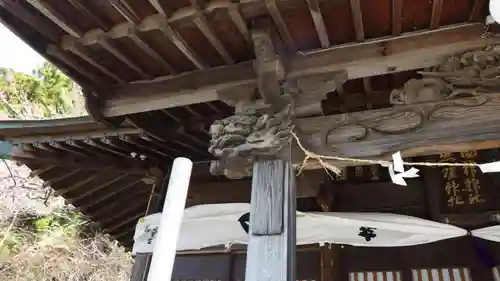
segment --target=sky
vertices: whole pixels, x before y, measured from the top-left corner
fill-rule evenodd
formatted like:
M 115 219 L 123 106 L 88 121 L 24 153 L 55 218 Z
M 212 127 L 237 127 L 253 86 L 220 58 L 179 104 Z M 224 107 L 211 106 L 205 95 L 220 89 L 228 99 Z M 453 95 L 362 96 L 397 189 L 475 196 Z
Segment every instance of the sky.
M 12 68 L 16 71 L 31 74 L 32 70 L 38 66 L 40 66 L 44 63 L 44 58 L 26 44 L 1 23 L 0 24 L 0 67 Z

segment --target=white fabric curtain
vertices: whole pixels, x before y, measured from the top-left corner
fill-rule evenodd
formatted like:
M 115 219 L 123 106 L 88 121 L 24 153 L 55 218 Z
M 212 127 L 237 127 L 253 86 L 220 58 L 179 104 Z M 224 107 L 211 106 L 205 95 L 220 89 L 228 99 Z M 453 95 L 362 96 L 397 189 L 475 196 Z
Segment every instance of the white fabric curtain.
M 496 242 L 500 242 L 500 225 L 496 225 L 494 226 L 488 227 L 471 231 L 471 234 L 475 237 L 476 237 Z
M 372 247 L 393 247 L 418 245 L 466 235 L 467 231 L 454 226 L 403 215 L 376 213 L 305 213 L 297 212 L 297 245 L 321 243 L 330 243 Z M 180 232 L 177 250 L 195 250 L 211 246 L 226 245 L 231 243 L 240 244 L 247 244 L 248 236 L 238 220 L 250 210 L 250 204 L 241 204 L 219 204 L 194 206 L 186 209 Z M 135 231 L 133 253 L 139 253 L 153 252 L 154 240 L 161 214 L 157 213 L 140 219 Z

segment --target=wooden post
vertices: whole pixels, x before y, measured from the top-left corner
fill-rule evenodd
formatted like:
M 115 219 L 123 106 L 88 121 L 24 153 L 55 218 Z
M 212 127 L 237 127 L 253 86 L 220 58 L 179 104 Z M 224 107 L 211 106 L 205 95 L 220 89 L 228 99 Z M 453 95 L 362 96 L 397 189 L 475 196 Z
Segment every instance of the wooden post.
M 246 275 L 246 281 L 259 281 L 296 280 L 295 266 L 296 244 L 296 231 L 295 227 L 296 213 L 294 172 L 288 157 L 284 159 L 267 160 L 260 158 L 253 165 L 253 171 L 250 222 L 250 235 L 247 254 Z

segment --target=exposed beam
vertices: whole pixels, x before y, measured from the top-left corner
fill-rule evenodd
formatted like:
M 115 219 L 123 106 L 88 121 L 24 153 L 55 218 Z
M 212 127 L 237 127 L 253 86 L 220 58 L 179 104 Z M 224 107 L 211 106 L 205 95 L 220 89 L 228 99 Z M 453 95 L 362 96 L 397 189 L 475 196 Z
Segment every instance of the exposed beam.
M 126 83 L 126 81 L 121 78 L 106 67 L 97 62 L 92 56 L 88 54 L 86 49 L 77 42 L 68 36 L 64 36 L 62 46 L 63 49 L 71 52 L 78 56 L 94 67 L 96 68 L 104 74 L 115 80 L 120 83 Z
M 132 23 L 139 24 L 141 20 L 139 16 L 135 13 L 131 6 L 128 4 L 127 0 L 107 0 L 127 21 Z
M 132 26 L 129 30 L 129 36 L 134 43 L 152 58 L 166 71 L 171 75 L 176 74 L 179 72 L 159 54 L 144 41 L 140 36 L 135 27 L 136 26 Z
M 31 178 L 37 177 L 41 177 L 44 173 L 46 173 L 51 170 L 58 167 L 52 166 L 47 166 L 37 169 L 32 169 L 29 176 Z
M 97 186 L 92 186 L 91 188 L 87 189 L 83 192 L 78 194 L 77 196 L 70 198 L 67 199 L 68 202 L 73 203 L 79 200 L 81 200 L 90 195 L 96 193 L 96 192 L 116 183 L 130 176 L 131 175 L 125 174 L 121 174 L 123 175 L 118 175 L 112 179 L 106 181 Z
M 107 31 L 110 27 L 110 24 L 97 15 L 96 14 L 95 12 L 90 9 L 83 3 L 81 3 L 87 1 L 85 0 L 68 0 L 69 3 L 75 8 L 81 12 L 87 17 L 91 18 L 95 23 L 97 23 L 100 28 Z
M 393 36 L 397 36 L 401 34 L 402 30 L 402 18 L 403 0 L 392 0 L 392 34 Z
M 98 173 L 95 174 L 82 180 L 75 182 L 72 184 L 68 186 L 65 185 L 63 188 L 58 188 L 60 189 L 55 190 L 55 196 L 60 196 L 73 191 L 87 184 L 102 175 L 102 174 L 98 172 Z
M 46 51 L 48 55 L 53 57 L 61 61 L 67 65 L 75 69 L 80 73 L 92 81 L 97 84 L 102 84 L 102 78 L 99 77 L 94 73 L 84 68 L 70 57 L 67 53 L 61 50 L 58 46 L 51 44 L 47 46 Z
M 75 156 L 84 157 L 89 156 L 85 153 L 83 153 L 74 149 L 75 148 L 71 146 L 64 143 L 54 142 L 56 141 L 53 141 L 49 142 L 49 144 L 50 146 L 55 148 L 59 150 L 59 151 L 68 152 L 75 155 Z
M 365 39 L 364 32 L 363 22 L 362 17 L 362 13 L 361 9 L 360 0 L 350 0 L 350 4 L 353 21 L 354 29 L 357 41 L 362 41 Z
M 151 5 L 157 10 L 159 14 L 165 17 L 166 17 L 170 14 L 165 5 L 164 5 L 162 0 L 148 0 Z
M 37 16 L 33 13 L 30 12 L 20 5 L 19 1 L 0 1 L 0 6 L 6 9 L 10 13 L 19 19 L 27 24 L 35 30 L 47 38 L 54 42 L 58 42 L 60 39 L 60 32 L 56 29 L 52 28 L 48 24 L 51 19 L 46 19 L 42 17 Z
M 95 217 L 96 216 L 91 216 L 94 221 L 99 221 L 99 225 L 104 225 L 115 222 L 119 219 L 128 214 L 134 211 L 136 211 L 136 213 L 140 213 L 145 214 L 146 207 L 148 202 L 147 201 L 135 200 L 135 202 L 131 202 L 131 204 L 122 209 L 117 212 L 110 214 L 104 218 L 100 219 Z
M 349 44 L 296 56 L 290 60 L 289 73 L 290 77 L 304 76 L 340 70 L 347 70 L 349 79 L 353 79 L 423 68 L 439 64 L 447 57 L 464 51 L 500 43 L 500 39 L 490 38 L 480 38 L 485 29 L 483 24 L 464 24 L 428 31 L 410 33 L 396 37 L 384 39 L 372 40 L 359 44 Z
M 237 4 L 233 3 L 229 5 L 228 10 L 229 15 L 239 31 L 245 40 L 249 43 L 251 43 L 250 33 L 247 27 L 246 23 L 241 14 L 239 10 L 239 6 Z
M 94 200 L 81 202 L 77 207 L 80 212 L 85 212 L 93 206 L 105 201 L 106 200 L 110 199 L 117 194 L 128 189 L 130 189 L 131 196 L 138 198 L 140 194 L 150 191 L 150 189 L 137 187 L 136 185 L 140 184 L 144 184 L 143 178 L 130 181 L 126 184 L 120 186 L 116 188 L 104 195 Z M 96 215 L 96 214 L 110 210 L 117 206 L 119 206 L 123 203 L 119 201 L 114 201 L 106 205 L 105 207 L 101 208 L 91 215 Z
M 368 41 L 360 44 L 352 44 L 339 46 L 320 51 L 297 55 L 287 60 L 287 74 L 289 78 L 305 77 L 311 75 L 316 75 L 339 71 L 347 71 L 349 79 L 353 79 L 423 68 L 437 65 L 444 59 L 451 55 L 472 49 L 500 43 L 500 38 L 481 38 L 484 28 L 483 24 L 467 24 L 430 31 L 421 32 L 385 39 Z M 191 72 L 170 78 L 148 82 L 132 83 L 119 88 L 115 96 L 107 100 L 103 110 L 103 115 L 107 117 L 147 111 L 215 100 L 219 99 L 218 92 L 225 90 L 231 91 L 238 87 L 245 86 L 257 86 L 257 79 L 252 62 L 244 62 L 239 64 Z
M 53 178 L 47 179 L 45 179 L 42 185 L 43 188 L 45 188 L 52 185 L 53 184 L 66 179 L 72 176 L 81 172 L 83 170 L 77 169 L 75 169 L 73 170 Z
M 272 18 L 285 45 L 290 52 L 295 53 L 298 49 L 288 28 L 281 14 L 277 5 L 276 0 L 265 0 L 266 6 Z
M 114 116 L 180 106 L 190 104 L 212 101 L 218 99 L 217 90 L 227 89 L 236 86 L 248 84 L 255 84 L 256 78 L 252 62 L 246 62 L 239 64 L 185 73 L 161 82 L 153 83 L 157 85 L 146 83 L 129 84 L 127 89 L 120 89 L 117 93 L 117 98 L 107 100 L 105 107 L 103 109 L 103 116 Z M 130 92 L 131 88 L 136 88 Z M 151 108 L 148 110 L 143 110 L 146 108 Z
M 79 27 L 74 24 L 63 15 L 53 8 L 50 4 L 45 1 L 41 0 L 27 0 L 33 7 L 43 14 L 57 25 L 62 29 L 72 36 L 78 38 L 82 37 L 84 33 Z
M 86 39 L 83 41 L 89 43 L 89 45 L 100 45 L 104 49 L 111 54 L 120 61 L 126 65 L 140 75 L 144 79 L 152 78 L 148 73 L 137 64 L 131 60 L 127 54 L 122 53 L 112 40 L 108 36 L 107 34 L 99 30 L 94 30 L 94 31 L 85 35 Z
M 433 4 L 431 20 L 430 27 L 431 29 L 435 29 L 439 27 L 440 26 L 440 22 L 443 5 L 443 0 L 433 0 Z
M 199 4 L 197 0 L 190 0 L 192 4 L 195 8 L 197 12 L 193 20 L 195 24 L 198 28 L 221 56 L 227 64 L 234 64 L 234 60 L 232 59 L 230 55 L 216 35 L 214 31 L 209 24 L 203 12 L 203 7 Z
M 57 167 L 72 168 L 76 168 L 84 170 L 108 170 L 115 171 L 117 170 L 125 172 L 129 174 L 146 174 L 148 168 L 146 164 L 130 159 L 121 159 L 118 161 L 109 157 L 101 156 L 96 156 L 91 158 L 87 157 L 75 157 L 67 154 L 62 157 L 58 153 L 40 152 L 41 151 L 31 152 L 25 151 L 15 146 L 11 150 L 5 151 L 0 151 L 0 155 L 5 158 L 20 161 L 26 164 L 44 165 Z M 8 142 L 1 142 L 1 144 L 8 144 Z
M 307 0 L 308 6 L 309 4 L 309 9 L 317 32 L 320 43 L 322 48 L 328 48 L 330 45 L 329 37 L 328 36 L 321 11 L 319 3 L 319 0 Z
M 27 143 L 40 142 L 55 141 L 78 140 L 82 140 L 88 138 L 96 138 L 105 136 L 109 136 L 132 135 L 139 134 L 142 130 L 135 128 L 119 128 L 117 129 L 111 129 L 89 130 L 63 134 L 51 134 L 50 132 L 46 133 L 35 133 L 23 135 L 4 136 L 4 139 L 17 143 Z
M 151 17 L 145 20 L 139 28 L 140 31 L 145 32 L 157 29 L 161 31 L 184 55 L 199 69 L 204 69 L 209 67 L 208 63 L 207 63 L 198 56 L 194 50 L 189 46 L 180 33 L 175 30 L 169 25 L 168 20 L 162 17 L 154 16 L 156 17 Z

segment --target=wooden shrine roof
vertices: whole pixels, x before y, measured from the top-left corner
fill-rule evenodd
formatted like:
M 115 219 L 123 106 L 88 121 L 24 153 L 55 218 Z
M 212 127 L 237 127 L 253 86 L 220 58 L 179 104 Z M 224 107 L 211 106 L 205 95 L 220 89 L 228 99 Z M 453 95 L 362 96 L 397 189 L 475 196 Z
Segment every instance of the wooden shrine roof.
M 288 73 L 292 76 L 310 75 L 347 68 L 350 83 L 337 93 L 332 93 L 325 103 L 326 113 L 366 108 L 388 106 L 388 92 L 413 75 L 397 73 L 431 66 L 444 55 L 486 45 L 489 40 L 481 40 L 484 26 L 467 23 L 483 22 L 488 11 L 484 0 L 427 1 L 387 0 L 362 1 L 358 0 L 325 1 L 317 0 L 175 0 L 91 0 L 1 0 L 0 5 L 0 20 L 41 54 L 65 71 L 85 88 L 91 90 L 104 101 L 103 115 L 107 117 L 217 100 L 216 91 L 255 84 L 255 74 L 250 61 L 254 58 L 249 30 L 253 20 L 263 17 L 271 17 L 284 45 L 279 52 L 289 57 Z
M 218 99 L 220 93 L 234 94 L 237 89 L 248 87 L 255 88 L 257 78 L 253 66 L 254 55 L 249 29 L 255 19 L 268 16 L 272 19 L 283 45 L 278 51 L 286 57 L 287 76 L 300 77 L 346 70 L 349 80 L 339 90 L 329 93 L 317 115 L 324 115 L 390 108 L 389 95 L 391 90 L 402 87 L 407 80 L 418 76 L 416 70 L 433 66 L 449 55 L 499 42 L 496 38 L 482 38 L 487 7 L 485 0 L 440 0 L 426 1 L 404 0 L 211 0 L 0 0 L 0 20 L 33 48 L 65 72 L 85 89 L 93 92 L 102 104 L 101 112 L 104 117 L 126 116 L 125 122 L 113 129 L 87 118 L 40 121 L 1 121 L 0 138 L 18 145 L 19 150 L 11 156 L 28 166 L 54 189 L 125 245 L 130 246 L 136 218 L 144 214 L 155 178 L 160 177 L 153 168 L 160 167 L 167 171 L 172 159 L 178 156 L 188 156 L 196 163 L 193 177 L 194 187 L 204 191 L 202 200 L 195 189 L 187 204 L 244 201 L 248 199 L 249 181 L 244 179 L 239 184 L 209 175 L 208 130 L 213 121 L 232 115 L 234 109 Z M 419 193 L 391 194 L 408 206 L 425 197 Z M 231 197 L 223 197 L 225 189 L 232 188 Z M 481 148 L 498 147 L 496 141 Z M 400 149 L 388 141 L 385 146 Z M 350 204 L 340 211 L 351 211 Z M 233 185 L 246 187 L 236 190 Z M 409 192 L 400 189 L 390 192 Z

